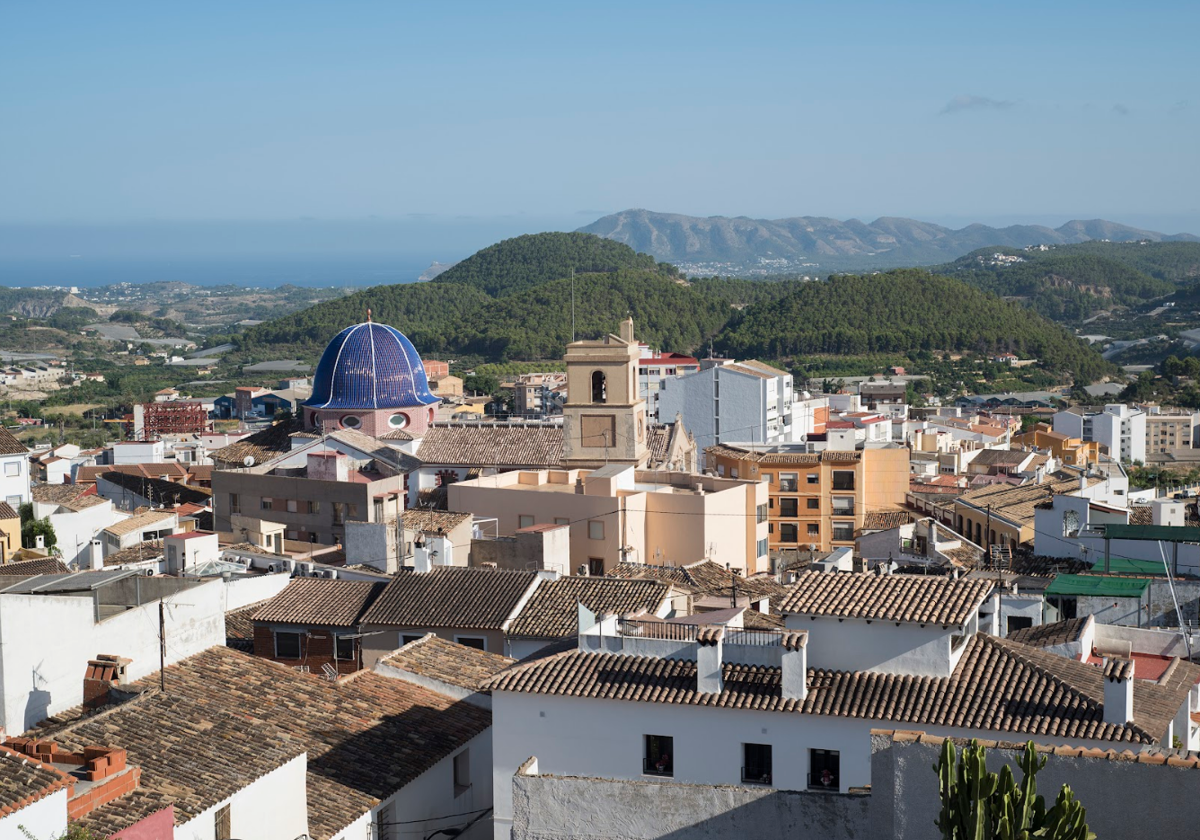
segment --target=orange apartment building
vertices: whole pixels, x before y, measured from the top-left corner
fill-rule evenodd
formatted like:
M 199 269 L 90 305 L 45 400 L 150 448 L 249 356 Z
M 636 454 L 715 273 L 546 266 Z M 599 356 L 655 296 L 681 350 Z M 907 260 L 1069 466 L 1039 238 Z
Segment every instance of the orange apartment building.
M 1085 441 L 1054 431 L 1048 423 L 1038 423 L 1028 431 L 1012 437 L 1012 446 L 1050 453 L 1064 465 L 1080 467 L 1098 463 L 1100 458 L 1100 443 L 1095 441 Z
M 721 477 L 759 480 L 768 483 L 768 538 L 770 550 L 806 548 L 811 544 L 821 551 L 852 545 L 867 513 L 900 508 L 904 502 L 910 479 L 909 450 L 904 447 L 865 448 L 860 450 L 807 453 L 799 446 L 779 445 L 752 449 L 724 444 L 706 448 L 706 467 Z

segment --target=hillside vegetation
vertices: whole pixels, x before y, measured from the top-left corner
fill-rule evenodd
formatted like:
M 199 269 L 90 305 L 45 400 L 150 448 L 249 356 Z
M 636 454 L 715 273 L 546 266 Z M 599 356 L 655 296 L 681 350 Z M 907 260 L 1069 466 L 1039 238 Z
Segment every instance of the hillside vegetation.
M 761 281 L 715 278 L 681 281 L 672 269 L 620 245 L 581 234 L 542 234 L 509 240 L 490 247 L 429 282 L 368 289 L 253 328 L 237 338 L 242 357 L 315 357 L 338 331 L 363 320 L 370 308 L 376 320 L 398 327 L 426 356 L 502 364 L 560 357 L 572 334 L 572 286 L 576 336 L 587 337 L 615 331 L 620 320 L 631 314 L 640 338 L 652 345 L 680 352 L 699 352 L 712 340 L 722 351 L 735 356 L 793 360 L 803 354 L 867 355 L 917 351 L 992 352 L 1007 350 L 1041 359 L 1047 370 L 1073 373 L 1088 381 L 1113 369 L 1094 351 L 1062 329 L 1020 307 L 953 279 L 913 269 L 866 277 L 841 276 L 827 282 Z M 552 268 L 537 261 L 536 254 L 548 255 Z
M 800 283 L 781 299 L 749 307 L 717 341 L 719 350 L 734 357 L 797 357 L 806 354 L 832 354 L 851 355 L 940 350 L 988 354 L 1007 351 L 1024 358 L 1038 358 L 1048 370 L 1073 372 L 1078 379 L 1089 381 L 1113 370 L 1098 354 L 1063 329 L 1019 306 L 954 279 L 915 269 L 904 269 L 873 276 L 836 276 L 825 283 Z

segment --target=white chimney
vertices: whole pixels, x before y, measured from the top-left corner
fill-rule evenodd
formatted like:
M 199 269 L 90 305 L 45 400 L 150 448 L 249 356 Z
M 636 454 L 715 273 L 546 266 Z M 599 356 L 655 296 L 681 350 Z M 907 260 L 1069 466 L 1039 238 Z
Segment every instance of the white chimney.
M 428 573 L 432 570 L 431 551 L 425 542 L 421 541 L 414 544 L 413 553 L 414 570 L 418 573 Z
M 720 693 L 723 689 L 722 659 L 724 626 L 704 626 L 699 629 L 697 639 L 698 644 L 697 655 L 697 693 Z
M 35 542 L 35 547 L 40 550 L 45 549 L 45 539 L 44 535 L 36 535 Z
M 1134 660 L 1115 657 L 1111 657 L 1104 660 L 1104 722 L 1121 727 L 1134 719 L 1134 690 L 1135 668 Z
M 806 648 L 808 635 L 807 631 L 784 631 L 781 638 L 782 655 L 781 660 L 781 690 L 783 698 L 803 702 L 807 696 L 807 655 Z

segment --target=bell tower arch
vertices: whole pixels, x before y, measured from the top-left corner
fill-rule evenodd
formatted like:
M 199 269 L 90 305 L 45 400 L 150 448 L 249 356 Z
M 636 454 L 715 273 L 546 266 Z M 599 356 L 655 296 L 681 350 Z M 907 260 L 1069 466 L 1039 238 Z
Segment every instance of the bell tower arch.
M 648 459 L 646 406 L 638 390 L 638 364 L 641 353 L 634 335 L 633 321 L 630 317 L 620 324 L 620 335 L 610 334 L 595 340 L 576 341 L 568 345 L 565 357 L 567 372 L 567 400 L 564 406 L 564 432 L 565 446 L 563 466 L 569 469 L 600 467 L 609 462 L 643 466 Z

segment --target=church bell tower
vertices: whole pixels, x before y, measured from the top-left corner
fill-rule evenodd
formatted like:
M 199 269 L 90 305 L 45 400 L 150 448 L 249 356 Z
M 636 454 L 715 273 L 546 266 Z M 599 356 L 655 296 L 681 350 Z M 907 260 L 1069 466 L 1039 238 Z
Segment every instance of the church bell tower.
M 641 353 L 634 335 L 633 320 L 628 318 L 620 325 L 620 336 L 609 334 L 600 339 L 573 342 L 568 345 L 565 358 L 567 369 L 567 400 L 564 406 L 564 432 L 565 446 L 563 466 L 568 469 L 593 469 L 609 464 L 624 464 L 643 467 L 648 459 L 646 407 L 638 388 L 638 364 Z

